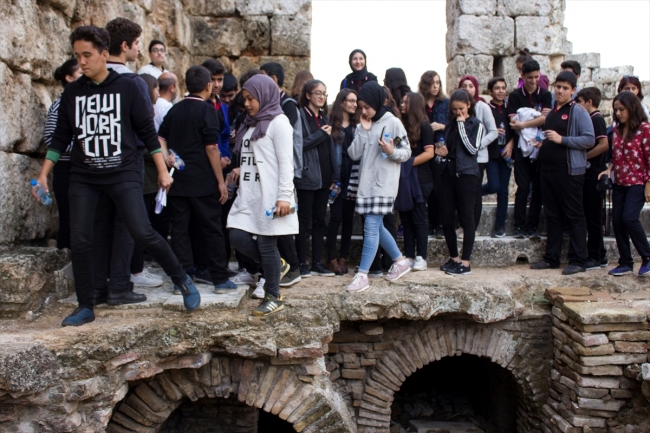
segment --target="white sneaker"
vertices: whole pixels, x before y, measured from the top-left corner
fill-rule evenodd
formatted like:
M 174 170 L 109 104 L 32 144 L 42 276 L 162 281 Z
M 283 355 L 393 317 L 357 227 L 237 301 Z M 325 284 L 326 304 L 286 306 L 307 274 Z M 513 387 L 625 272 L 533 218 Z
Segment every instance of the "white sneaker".
M 423 271 L 427 269 L 427 262 L 420 256 L 416 256 L 416 257 L 412 264 L 411 263 L 411 268 L 415 271 Z
M 137 275 L 132 274 L 130 277 L 130 281 L 136 286 L 143 287 L 157 287 L 163 285 L 163 280 L 161 276 L 151 274 L 145 270 Z
M 411 268 L 412 268 L 414 264 L 414 260 L 413 259 L 405 258 L 405 259 Z
M 253 285 L 258 282 L 259 274 L 254 275 L 249 273 L 246 269 L 244 269 L 235 276 L 230 278 L 230 281 L 238 285 Z
M 260 278 L 260 280 L 256 283 L 256 287 L 252 294 L 252 298 L 260 299 L 264 299 L 265 295 L 264 284 L 265 284 L 265 280 L 264 278 Z

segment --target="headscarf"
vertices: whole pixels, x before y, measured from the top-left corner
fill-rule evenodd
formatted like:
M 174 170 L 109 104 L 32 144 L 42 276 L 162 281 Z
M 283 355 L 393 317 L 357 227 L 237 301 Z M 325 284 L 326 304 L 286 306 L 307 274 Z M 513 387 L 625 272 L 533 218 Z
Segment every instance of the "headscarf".
M 375 116 L 371 120 L 374 122 L 378 121 L 387 111 L 386 107 L 384 106 L 385 94 L 384 88 L 376 82 L 369 82 L 361 88 L 358 94 L 358 99 L 363 101 L 376 111 Z
M 473 98 L 475 102 L 480 102 L 478 101 L 486 102 L 484 98 L 480 97 L 479 94 L 480 93 L 478 80 L 473 76 L 469 75 L 464 75 L 460 80 L 458 86 L 459 90 L 461 88 L 464 81 L 469 80 L 472 82 L 475 88 L 475 92 Z
M 366 56 L 365 52 L 360 49 L 355 49 L 350 53 L 349 58 L 349 65 L 353 72 L 349 74 L 345 77 L 350 80 L 361 80 L 365 79 L 368 74 L 366 60 Z M 361 53 L 364 58 L 364 66 L 362 70 L 356 71 L 352 66 L 352 57 L 357 53 Z
M 234 149 L 234 153 L 240 150 L 246 130 L 251 126 L 255 126 L 251 138 L 251 142 L 265 136 L 269 125 L 272 120 L 279 115 L 284 114 L 280 104 L 280 93 L 278 88 L 274 81 L 268 76 L 261 74 L 257 74 L 247 80 L 242 89 L 248 91 L 260 104 L 260 108 L 257 114 L 251 117 L 247 114 L 237 132 L 237 141 Z

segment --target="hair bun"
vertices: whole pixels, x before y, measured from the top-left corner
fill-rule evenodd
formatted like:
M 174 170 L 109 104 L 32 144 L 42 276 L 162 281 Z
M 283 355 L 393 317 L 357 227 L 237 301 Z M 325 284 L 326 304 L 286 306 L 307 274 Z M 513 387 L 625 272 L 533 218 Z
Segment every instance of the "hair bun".
M 64 79 L 62 71 L 62 67 L 59 67 L 54 71 L 53 76 L 55 80 L 60 81 L 63 79 Z

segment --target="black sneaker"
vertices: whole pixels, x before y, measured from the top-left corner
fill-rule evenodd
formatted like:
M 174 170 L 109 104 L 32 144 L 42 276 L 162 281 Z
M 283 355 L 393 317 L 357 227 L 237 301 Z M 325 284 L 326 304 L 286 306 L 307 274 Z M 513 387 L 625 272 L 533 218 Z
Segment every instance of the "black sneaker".
M 570 264 L 562 270 L 562 275 L 571 275 L 579 273 L 586 272 L 586 271 L 585 267 L 577 265 L 571 264 Z
M 318 276 L 322 276 L 331 277 L 335 276 L 335 273 L 331 271 L 324 266 L 320 263 L 314 263 L 311 268 L 310 271 L 311 275 Z
M 212 278 L 211 278 L 210 274 L 209 269 L 205 269 L 196 271 L 192 276 L 194 281 L 197 282 L 207 284 L 213 284 Z
M 547 262 L 543 260 L 539 261 L 530 265 L 530 269 L 537 270 L 554 269 L 558 269 L 560 265 L 552 265 Z
M 600 261 L 600 267 L 603 268 L 608 266 L 608 258 L 606 257 L 601 260 Z
M 455 266 L 451 267 L 448 268 L 445 272 L 450 275 L 467 275 L 471 274 L 471 268 L 472 267 L 463 265 L 462 263 L 454 262 Z
M 586 262 L 585 266 L 586 270 L 590 270 L 599 269 L 601 268 L 601 264 L 599 260 L 593 259 L 588 259 Z
M 300 263 L 299 266 L 299 271 L 300 275 L 302 278 L 306 278 L 311 277 L 311 273 L 309 268 L 307 264 L 305 263 Z
M 446 272 L 447 270 L 452 268 L 456 266 L 458 262 L 456 262 L 452 259 L 450 257 L 447 262 L 440 266 L 440 270 Z
M 105 304 L 107 301 L 107 297 L 108 293 L 107 288 L 102 288 L 104 289 L 95 289 L 94 292 L 94 305 L 98 305 Z
M 500 228 L 495 228 L 491 236 L 493 238 L 501 238 L 505 236 L 505 228 L 503 227 L 498 227 Z
M 526 235 L 523 229 L 519 228 L 514 229 L 513 238 L 518 239 L 525 239 Z
M 281 298 L 279 299 L 270 294 L 266 294 L 264 298 L 260 304 L 253 310 L 251 314 L 255 316 L 264 316 L 281 310 L 284 308 L 284 304 Z
M 535 229 L 531 229 L 533 230 L 528 230 L 527 235 L 527 236 L 530 240 L 537 241 L 541 240 L 541 238 L 539 232 Z
M 296 271 L 290 271 L 280 279 L 280 287 L 288 287 L 301 281 L 301 276 L 299 270 L 294 270 Z
M 118 293 L 108 293 L 106 303 L 113 306 L 119 305 L 140 303 L 146 301 L 147 299 L 146 295 L 137 293 L 134 292 L 132 288 L 130 290 Z

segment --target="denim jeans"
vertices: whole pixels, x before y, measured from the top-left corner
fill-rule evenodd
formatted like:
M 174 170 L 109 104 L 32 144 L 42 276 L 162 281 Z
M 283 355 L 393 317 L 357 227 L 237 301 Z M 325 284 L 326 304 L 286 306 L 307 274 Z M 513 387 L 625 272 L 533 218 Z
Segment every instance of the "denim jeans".
M 401 253 L 393 237 L 383 224 L 383 215 L 370 214 L 365 216 L 364 227 L 364 240 L 361 261 L 359 268 L 360 272 L 367 273 L 374 259 L 379 245 L 383 248 L 390 257 L 394 261 L 401 257 Z
M 253 239 L 254 234 L 235 228 L 229 229 L 230 241 L 232 247 L 254 261 L 262 264 L 265 281 L 264 290 L 278 299 L 280 296 L 279 288 L 281 265 L 280 254 L 277 247 L 278 236 L 268 236 L 256 235 L 257 239 Z
M 497 193 L 496 219 L 495 222 L 495 229 L 500 228 L 505 228 L 507 214 L 509 193 L 508 193 L 510 180 L 512 169 L 508 165 L 504 158 L 499 158 L 498 160 L 491 160 L 488 164 L 488 183 L 482 186 L 482 195 Z M 498 176 L 498 183 L 490 188 L 490 164 L 494 161 L 495 163 L 497 173 L 491 176 Z
M 149 221 L 142 197 L 142 184 L 138 182 L 126 182 L 110 185 L 92 184 L 80 182 L 71 182 L 69 188 L 69 195 L 71 214 L 71 237 L 73 270 L 78 301 L 80 306 L 92 309 L 94 304 L 93 269 L 93 258 L 92 253 L 94 238 L 94 217 L 101 194 L 106 194 L 114 203 L 118 213 L 122 216 L 127 230 L 136 243 L 148 251 L 159 264 L 176 285 L 182 285 L 186 279 L 186 275 L 180 263 L 165 240 L 153 229 Z M 130 260 L 130 256 L 126 262 L 127 270 Z
M 640 256 L 645 260 L 650 258 L 650 247 L 644 230 L 639 219 L 640 214 L 645 202 L 644 189 L 644 185 L 637 185 L 626 187 L 614 184 L 613 193 L 612 215 L 614 232 L 619 253 L 619 265 L 634 267 L 630 245 L 630 238 Z

